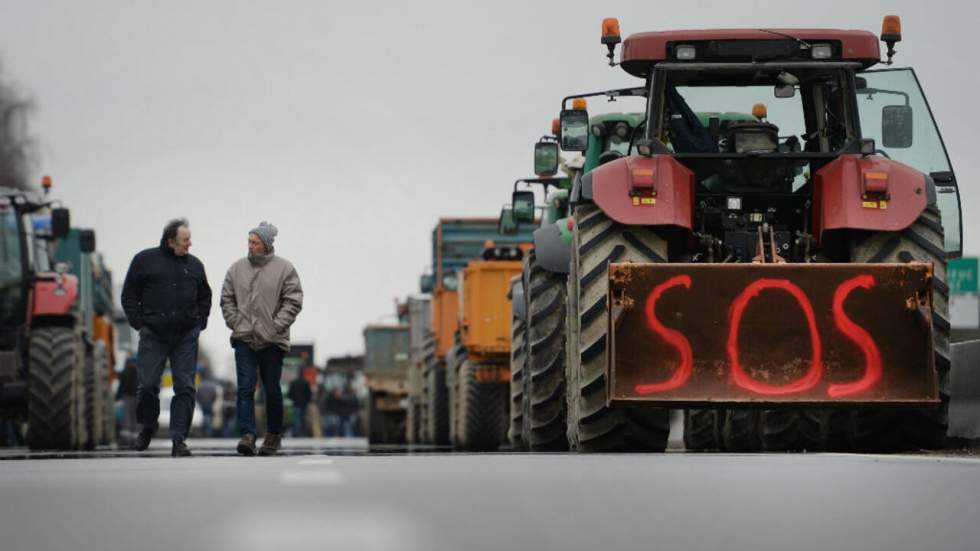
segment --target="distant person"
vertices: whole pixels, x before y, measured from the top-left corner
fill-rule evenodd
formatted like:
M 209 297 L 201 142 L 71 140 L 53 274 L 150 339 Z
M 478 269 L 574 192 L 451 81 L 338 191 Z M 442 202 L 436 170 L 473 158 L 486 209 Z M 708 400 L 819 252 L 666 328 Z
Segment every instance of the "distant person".
M 221 436 L 225 438 L 231 438 L 235 436 L 236 430 L 236 397 L 237 393 L 234 384 L 230 382 L 226 382 L 222 384 L 222 404 L 221 408 L 222 422 Z
M 214 417 L 214 407 L 217 400 L 218 388 L 216 382 L 210 379 L 204 379 L 197 391 L 197 399 L 202 411 L 202 425 L 203 437 L 209 438 L 213 435 Z
M 221 296 L 222 312 L 227 325 L 232 330 L 231 344 L 235 352 L 238 392 L 236 405 L 241 439 L 237 447 L 238 453 L 248 456 L 256 455 L 255 391 L 258 373 L 265 391 L 266 413 L 268 420 L 264 441 L 257 451 L 259 455 L 275 455 L 281 447 L 283 416 L 283 400 L 280 382 L 284 355 L 290 349 L 289 330 L 302 308 L 303 292 L 298 274 L 291 263 L 274 253 L 274 241 L 279 231 L 274 225 L 263 222 L 248 233 L 248 256 L 237 261 L 229 268 L 225 278 Z
M 137 450 L 146 450 L 158 427 L 160 383 L 165 364 L 169 358 L 175 394 L 171 403 L 170 430 L 173 457 L 192 455 L 185 442 L 193 416 L 195 401 L 195 382 L 199 334 L 206 328 L 212 297 L 203 264 L 188 251 L 191 246 L 191 233 L 186 219 L 175 219 L 166 224 L 158 247 L 144 250 L 133 258 L 125 279 L 122 295 L 122 305 L 130 324 L 140 335 L 137 356 L 138 391 L 137 418 L 142 427 L 134 445 Z
M 308 381 L 304 377 L 299 376 L 289 384 L 288 396 L 293 405 L 293 422 L 294 420 L 293 433 L 293 437 L 301 437 L 306 435 L 306 427 L 305 419 L 308 406 L 312 399 L 312 390 Z
M 127 441 L 132 442 L 139 429 L 137 411 L 137 399 L 139 387 L 137 364 L 136 357 L 128 357 L 119 376 L 119 383 L 116 395 L 116 400 L 121 402 L 122 406 L 121 434 Z

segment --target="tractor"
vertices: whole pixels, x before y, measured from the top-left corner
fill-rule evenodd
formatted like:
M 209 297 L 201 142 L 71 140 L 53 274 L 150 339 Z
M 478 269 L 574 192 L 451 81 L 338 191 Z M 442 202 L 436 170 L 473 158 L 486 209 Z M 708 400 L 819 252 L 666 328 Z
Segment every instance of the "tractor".
M 85 449 L 111 442 L 114 429 L 105 419 L 111 405 L 104 401 L 108 393 L 107 349 L 104 341 L 93 335 L 92 281 L 84 282 L 73 271 L 82 270 L 95 248 L 95 232 L 70 228 L 70 212 L 48 197 L 52 182 L 46 176 L 42 182 L 44 193 L 0 188 L 0 252 L 3 258 L 0 315 L 0 405 L 8 416 L 27 421 L 26 441 L 31 449 Z M 74 266 L 63 260 L 69 252 L 77 253 Z
M 685 442 L 690 449 L 890 451 L 941 447 L 946 433 L 950 363 L 946 260 L 960 255 L 962 234 L 956 180 L 938 129 L 913 70 L 890 68 L 901 30 L 898 17 L 887 16 L 880 37 L 888 49 L 883 62 L 878 36 L 866 31 L 770 29 L 644 32 L 622 39 L 616 19 L 603 20 L 602 39 L 610 64 L 641 80 L 648 109 L 632 132 L 628 152 L 578 177 L 570 195 L 572 242 L 567 285 L 565 386 L 568 446 L 579 451 L 664 451 L 669 435 L 668 409 L 685 408 Z M 588 110 L 563 102 L 558 141 L 564 151 L 588 151 L 592 142 Z M 707 114 L 751 111 L 751 120 L 727 121 Z

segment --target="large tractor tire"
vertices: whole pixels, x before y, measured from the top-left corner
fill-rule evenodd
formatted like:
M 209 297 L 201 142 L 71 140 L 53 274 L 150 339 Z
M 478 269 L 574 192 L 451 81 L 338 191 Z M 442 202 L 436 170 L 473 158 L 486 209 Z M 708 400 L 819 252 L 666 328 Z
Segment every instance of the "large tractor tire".
M 99 444 L 108 446 L 116 443 L 116 428 L 114 402 L 114 397 L 110 380 L 111 367 L 108 354 L 111 352 L 106 351 L 105 359 L 102 363 L 101 368 L 102 368 L 101 379 L 103 381 L 102 400 L 102 434 Z
M 407 401 L 406 420 L 406 440 L 407 444 L 412 445 L 420 443 L 419 436 L 419 428 L 420 416 L 419 407 L 421 395 L 421 372 L 422 366 L 411 361 L 409 366 L 408 377 L 408 381 L 409 393 Z
M 509 385 L 500 382 L 486 383 L 477 382 L 476 373 L 477 365 L 466 358 L 459 369 L 459 389 L 460 397 L 458 406 L 460 414 L 459 437 L 461 447 L 468 451 L 492 451 L 497 449 L 507 440 L 508 418 Z
M 565 362 L 566 349 L 567 279 L 566 275 L 549 272 L 539 265 L 533 249 L 528 256 L 528 346 L 526 382 L 528 405 L 527 417 L 524 426 L 525 440 L 532 451 L 568 450 L 567 429 Z
M 435 367 L 427 371 L 424 383 L 426 387 L 426 394 L 428 398 L 428 409 L 426 417 L 427 423 L 427 428 L 426 432 L 430 439 L 430 443 L 437 445 L 445 445 L 449 443 L 449 426 L 448 393 L 446 383 L 446 369 L 442 367 Z
M 722 447 L 726 452 L 744 453 L 761 451 L 762 447 L 759 422 L 760 412 L 756 410 L 742 409 L 723 410 L 722 432 Z
M 103 439 L 104 419 L 104 394 L 108 381 L 102 379 L 104 369 L 103 365 L 107 362 L 106 351 L 103 343 L 97 341 L 91 348 L 90 352 L 87 356 L 83 378 L 84 384 L 85 408 L 85 422 L 87 437 L 84 447 L 88 449 L 92 449 L 101 444 Z
M 453 346 L 447 354 L 445 364 L 447 395 L 447 408 L 449 432 L 449 444 L 457 448 L 462 447 L 461 413 L 460 404 L 461 395 L 460 386 L 460 369 L 467 356 L 467 351 L 460 341 L 457 335 Z
M 526 445 L 526 435 L 524 431 L 525 387 L 525 369 L 527 353 L 526 346 L 526 322 L 512 314 L 511 325 L 511 343 L 510 366 L 511 375 L 510 386 L 510 426 L 508 437 L 512 447 L 516 449 L 524 449 Z
M 611 408 L 606 405 L 607 384 L 606 377 L 607 312 L 606 299 L 608 287 L 607 264 L 611 262 L 639 262 L 644 263 L 667 262 L 667 241 L 647 227 L 621 225 L 610 219 L 594 204 L 575 206 L 572 255 L 568 284 L 569 351 L 566 371 L 568 443 L 572 449 L 589 452 L 622 451 L 662 451 L 666 448 L 669 432 L 668 410 L 660 408 Z
M 684 428 L 683 439 L 686 451 L 700 451 L 721 450 L 723 446 L 722 441 L 722 428 L 724 420 L 724 410 L 716 409 L 686 409 L 684 413 Z
M 941 405 L 932 408 L 886 409 L 870 409 L 854 411 L 851 416 L 850 441 L 856 451 L 873 451 L 892 452 L 919 449 L 937 449 L 943 447 L 948 423 L 948 409 L 949 403 L 948 384 L 950 365 L 948 295 L 944 235 L 939 208 L 930 204 L 911 227 L 898 232 L 853 232 L 849 241 L 851 262 L 884 263 L 933 262 L 932 323 L 935 368 L 938 374 Z
M 441 363 L 439 359 L 436 355 L 436 344 L 433 333 L 429 332 L 425 338 L 423 346 L 423 357 L 420 375 L 420 390 L 418 403 L 419 419 L 419 443 L 431 444 L 433 440 L 429 432 L 429 424 L 428 420 L 429 406 L 429 398 L 426 385 L 424 383 L 425 377 L 428 370 L 437 368 Z
M 83 354 L 83 345 L 80 334 L 74 328 L 62 327 L 43 327 L 32 330 L 29 347 L 28 390 L 28 424 L 27 441 L 30 449 L 72 449 L 80 447 L 84 443 L 81 431 L 83 423 L 79 416 L 83 411 L 79 402 L 82 397 L 80 376 Z
M 376 396 L 373 392 L 368 395 L 366 411 L 366 419 L 368 442 L 370 445 L 385 444 L 384 422 L 381 413 L 376 406 Z

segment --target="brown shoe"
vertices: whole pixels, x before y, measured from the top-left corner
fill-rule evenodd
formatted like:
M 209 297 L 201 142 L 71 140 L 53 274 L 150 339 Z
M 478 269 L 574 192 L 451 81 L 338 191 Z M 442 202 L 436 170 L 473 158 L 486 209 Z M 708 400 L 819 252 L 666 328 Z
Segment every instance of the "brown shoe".
M 277 454 L 281 446 L 281 442 L 282 438 L 281 434 L 271 433 L 266 433 L 262 444 L 257 453 L 261 456 L 271 456 Z
M 256 455 L 256 439 L 255 434 L 247 433 L 242 436 L 240 441 L 237 446 L 237 452 L 245 456 L 252 456 Z

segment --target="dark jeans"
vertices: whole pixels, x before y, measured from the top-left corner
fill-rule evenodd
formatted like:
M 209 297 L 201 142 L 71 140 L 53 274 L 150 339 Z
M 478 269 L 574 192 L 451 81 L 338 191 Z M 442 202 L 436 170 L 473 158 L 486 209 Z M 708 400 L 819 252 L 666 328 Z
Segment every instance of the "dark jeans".
M 306 420 L 305 416 L 307 411 L 308 405 L 307 403 L 295 403 L 293 408 L 294 412 L 293 425 L 293 436 L 298 437 L 303 437 L 307 435 Z
M 140 333 L 137 357 L 138 385 L 137 408 L 137 421 L 143 425 L 143 430 L 156 431 L 160 408 L 159 395 L 161 379 L 166 362 L 169 358 L 175 394 L 171 402 L 170 431 L 172 440 L 184 439 L 188 434 L 195 406 L 195 379 L 200 329 L 195 328 L 183 334 L 167 338 L 163 338 L 147 328 L 143 328 Z
M 256 434 L 256 426 L 254 397 L 258 374 L 261 379 L 265 396 L 267 423 L 267 433 L 281 434 L 283 421 L 283 397 L 280 383 L 284 354 L 283 350 L 275 346 L 269 346 L 256 351 L 242 342 L 234 341 L 233 346 L 235 353 L 237 380 L 238 387 L 237 406 L 238 423 L 241 434 Z

